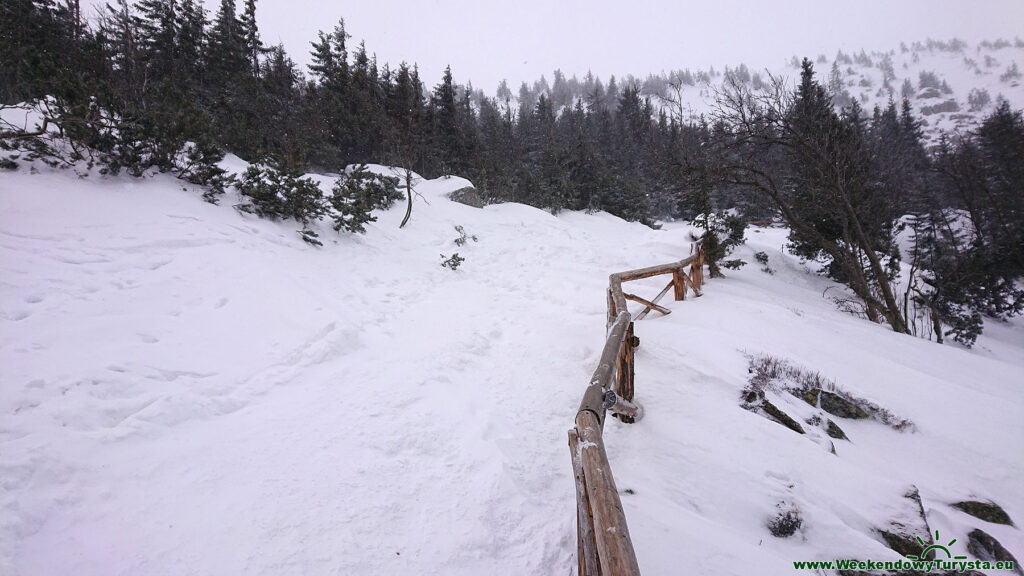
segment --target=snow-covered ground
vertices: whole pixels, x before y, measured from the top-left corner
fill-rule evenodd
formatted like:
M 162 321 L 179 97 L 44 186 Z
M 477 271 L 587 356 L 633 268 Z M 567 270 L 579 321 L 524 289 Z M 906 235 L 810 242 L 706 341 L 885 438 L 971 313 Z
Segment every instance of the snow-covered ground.
M 443 197 L 467 182 L 456 178 L 421 182 L 411 224 L 399 231 L 404 203 L 386 212 L 359 237 L 321 229 L 322 249 L 303 244 L 291 223 L 268 222 L 204 202 L 173 179 L 79 178 L 69 172 L 27 173 L 0 173 L 0 574 L 102 576 L 341 574 L 571 574 L 575 568 L 575 505 L 566 434 L 604 342 L 605 290 L 610 272 L 679 260 L 690 252 L 687 226 L 670 225 L 660 232 L 601 213 L 549 213 L 515 203 L 472 209 Z M 822 293 L 830 284 L 781 251 L 784 229 L 752 229 L 737 255 L 752 263 L 706 285 L 704 297 L 666 304 L 674 313 L 638 322 L 636 389 L 647 415 L 633 426 L 608 420 L 605 441 L 644 574 L 793 574 L 793 559 L 898 558 L 871 530 L 904 516 L 905 491 L 918 487 L 930 525 L 964 554 L 969 528 L 981 527 L 1024 559 L 1024 539 L 1017 528 L 984 523 L 948 506 L 963 499 L 993 499 L 1019 524 L 1024 521 L 1024 323 L 988 324 L 974 351 L 903 336 L 840 312 Z M 914 421 L 916 432 L 898 432 L 873 421 L 839 421 L 851 441 L 835 441 L 837 453 L 739 406 L 750 354 L 772 354 L 835 380 L 842 388 Z M 775 539 L 764 526 L 781 500 L 799 508 L 805 524 L 791 539 Z M 664 282 L 653 278 L 630 289 L 650 298 Z M 751 255 L 765 250 L 775 274 L 761 272 Z M 456 272 L 439 266 L 454 251 L 467 258 Z M 479 239 L 456 248 L 456 224 Z

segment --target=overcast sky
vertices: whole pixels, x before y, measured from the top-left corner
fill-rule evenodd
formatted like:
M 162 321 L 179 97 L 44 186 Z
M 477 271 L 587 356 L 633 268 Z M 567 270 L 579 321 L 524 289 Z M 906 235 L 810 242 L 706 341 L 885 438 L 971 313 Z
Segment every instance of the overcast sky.
M 309 62 L 309 43 L 319 30 L 329 30 L 343 16 L 354 47 L 362 39 L 380 63 L 417 62 L 427 86 L 436 84 L 444 67 L 450 63 L 457 83 L 469 81 L 492 95 L 500 79 L 507 79 L 514 92 L 522 80 L 531 82 L 559 67 L 568 77 L 592 71 L 606 81 L 610 74 L 643 76 L 647 73 L 686 67 L 694 69 L 745 63 L 755 68 L 776 67 L 793 55 L 834 55 L 836 50 L 896 49 L 901 41 L 958 38 L 971 42 L 1000 37 L 1024 37 L 1024 0 L 857 0 L 695 1 L 519 0 L 490 4 L 482 0 L 258 0 L 257 16 L 265 44 L 283 43 L 293 59 L 304 66 Z M 205 0 L 212 17 L 220 0 Z

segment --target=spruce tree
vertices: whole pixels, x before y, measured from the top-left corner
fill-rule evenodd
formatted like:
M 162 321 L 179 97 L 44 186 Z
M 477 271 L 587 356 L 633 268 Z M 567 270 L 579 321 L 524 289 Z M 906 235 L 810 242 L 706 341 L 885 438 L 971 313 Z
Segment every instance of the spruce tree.
M 203 70 L 205 65 L 206 35 L 207 17 L 201 1 L 193 0 L 182 0 L 176 14 L 178 75 L 176 81 L 194 90 L 202 90 Z
M 310 149 L 310 160 L 316 164 L 334 171 L 345 166 L 352 153 L 350 128 L 351 122 L 349 109 L 350 101 L 350 77 L 346 42 L 348 37 L 342 18 L 331 33 L 318 32 L 318 41 L 312 43 L 312 62 L 309 67 L 315 82 L 309 104 L 315 133 L 313 137 L 319 145 Z
M 255 13 L 256 9 L 256 0 L 245 0 L 243 13 L 239 22 L 240 30 L 245 48 L 245 54 L 250 70 L 250 74 L 255 77 L 261 77 L 261 66 L 260 59 L 270 51 L 264 47 L 260 37 Z
M 208 37 L 208 60 L 207 73 L 211 84 L 216 87 L 222 89 L 234 81 L 241 75 L 250 71 L 250 67 L 245 42 L 245 36 L 243 27 L 236 15 L 236 5 L 234 0 L 221 0 L 220 5 Z
M 459 170 L 462 164 L 463 143 L 458 120 L 458 113 L 456 107 L 456 95 L 450 66 L 445 69 L 441 82 L 434 89 L 431 98 L 432 136 L 432 144 L 439 163 L 439 169 L 442 174 L 450 174 Z
M 170 78 L 176 67 L 177 61 L 178 29 L 179 21 L 177 0 L 141 0 L 137 3 L 136 28 L 138 32 L 138 41 L 142 49 L 141 60 L 146 69 L 146 78 L 158 83 Z

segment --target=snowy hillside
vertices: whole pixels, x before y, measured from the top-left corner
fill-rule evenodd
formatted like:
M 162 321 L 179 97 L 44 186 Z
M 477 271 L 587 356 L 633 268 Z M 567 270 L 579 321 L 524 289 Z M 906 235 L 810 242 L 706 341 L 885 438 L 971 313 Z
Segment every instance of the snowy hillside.
M 689 227 L 674 224 L 658 231 L 602 213 L 547 212 L 515 203 L 473 208 L 447 200 L 445 194 L 468 184 L 457 178 L 422 181 L 410 225 L 399 231 L 403 204 L 381 214 L 365 235 L 339 235 L 324 225 L 321 249 L 304 244 L 290 223 L 272 223 L 203 202 L 173 178 L 79 178 L 67 171 L 30 174 L 23 168 L 0 179 L 0 574 L 102 576 L 341 574 L 572 574 L 575 569 L 575 500 L 566 435 L 604 342 L 607 274 L 680 259 L 689 253 Z M 878 534 L 895 522 L 922 527 L 904 495 L 917 489 L 930 531 L 959 540 L 950 550 L 967 555 L 968 532 L 979 527 L 1024 560 L 1024 538 L 1017 527 L 984 522 L 950 506 L 964 500 L 996 501 L 1018 525 L 1024 521 L 1024 388 L 1024 323 L 989 324 L 973 351 L 905 336 L 835 310 L 837 287 L 782 251 L 786 230 L 753 228 L 737 255 L 751 263 L 707 284 L 704 297 L 666 304 L 674 313 L 637 322 L 636 394 L 647 415 L 631 426 L 609 418 L 605 439 L 642 571 L 646 574 L 794 574 L 793 561 L 844 558 L 898 559 Z M 834 418 L 778 389 L 766 394 L 805 426 L 801 435 L 741 405 L 751 356 L 770 355 L 835 382 L 838 387 L 913 423 L 901 432 L 879 421 Z M 803 525 L 791 538 L 775 538 L 765 526 L 781 506 L 799 510 Z M 810 423 L 816 416 L 834 419 L 849 439 L 833 439 Z M 467 260 L 454 272 L 439 264 L 456 251 Z M 479 239 L 456 247 L 457 224 Z M 752 261 L 756 251 L 767 252 L 772 275 Z M 662 286 L 654 279 L 635 288 L 649 298 Z M 1020 48 L 1006 48 L 999 58 L 1024 62 Z M 897 76 L 918 74 L 897 57 Z M 965 89 L 948 77 L 958 99 Z
M 885 107 L 891 97 L 898 105 L 904 96 L 909 99 L 927 134 L 934 137 L 938 132 L 962 132 L 973 128 L 983 117 L 991 112 L 999 99 L 1007 99 L 1015 109 L 1024 106 L 1024 78 L 1020 69 L 1024 62 L 1024 43 L 986 42 L 972 46 L 956 40 L 937 42 L 929 40 L 885 52 L 838 54 L 823 60 L 818 56 L 816 68 L 823 81 L 832 82 L 832 65 L 837 66 L 842 89 L 833 89 L 837 105 L 845 105 L 853 99 L 858 100 L 864 109 L 870 111 L 876 106 Z M 785 75 L 798 77 L 799 68 L 794 67 Z
M 837 108 L 847 107 L 855 100 L 869 115 L 876 106 L 885 108 L 891 99 L 899 107 L 904 95 L 908 98 L 927 136 L 934 143 L 940 133 L 964 132 L 976 126 L 981 119 L 992 112 L 1000 99 L 1007 99 L 1015 110 L 1024 106 L 1024 40 L 996 40 L 970 45 L 960 40 L 937 41 L 905 43 L 885 51 L 865 51 L 794 55 L 787 63 L 765 68 L 740 63 L 720 69 L 692 70 L 688 68 L 651 74 L 641 78 L 628 74 L 608 86 L 638 85 L 643 95 L 670 114 L 693 122 L 713 112 L 716 94 L 729 74 L 755 90 L 769 83 L 771 75 L 794 84 L 799 79 L 801 58 L 808 57 L 813 61 L 818 80 L 830 90 Z M 543 91 L 556 103 L 570 106 L 577 98 L 589 103 L 600 80 L 589 75 L 581 81 L 575 76 L 567 80 L 556 70 L 554 83 L 550 87 L 544 77 L 526 92 L 532 103 Z M 522 90 L 517 98 L 507 91 L 507 98 L 517 106 L 525 96 Z M 499 87 L 498 101 L 505 102 Z

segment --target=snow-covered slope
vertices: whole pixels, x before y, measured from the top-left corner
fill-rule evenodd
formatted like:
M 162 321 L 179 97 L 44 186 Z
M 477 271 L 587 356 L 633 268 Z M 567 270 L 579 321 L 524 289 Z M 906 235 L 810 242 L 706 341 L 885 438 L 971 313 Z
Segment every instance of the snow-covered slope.
M 891 100 L 899 109 L 904 95 L 908 98 L 928 140 L 937 144 L 939 134 L 970 131 L 1005 98 L 1015 110 L 1024 106 L 1024 40 L 998 40 L 969 45 L 961 40 L 937 41 L 929 39 L 883 50 L 794 55 L 789 61 L 766 67 L 738 63 L 718 69 L 690 70 L 684 56 L 678 70 L 649 74 L 641 78 L 628 74 L 619 77 L 618 86 L 633 85 L 640 86 L 641 94 L 671 115 L 695 122 L 713 113 L 716 96 L 729 73 L 756 91 L 775 77 L 794 87 L 801 74 L 801 61 L 805 56 L 813 61 L 817 80 L 829 89 L 837 109 L 848 107 L 855 99 L 869 116 L 876 106 L 885 109 Z M 580 99 L 587 103 L 593 86 L 573 76 L 565 85 L 573 101 Z M 531 96 L 534 102 L 542 91 L 558 102 L 567 101 L 544 80 L 535 83 Z M 510 99 L 513 109 L 520 104 L 518 96 Z M 672 85 L 680 87 L 677 94 Z
M 657 231 L 604 214 L 548 213 L 516 203 L 473 209 L 443 197 L 466 182 L 455 178 L 421 182 L 411 224 L 399 231 L 404 205 L 381 214 L 365 236 L 337 235 L 324 225 L 322 249 L 304 245 L 291 224 L 263 221 L 206 203 L 172 179 L 78 178 L 68 172 L 21 173 L 0 174 L 0 573 L 21 576 L 48 574 L 162 576 L 174 574 L 570 574 L 575 568 L 574 494 L 565 435 L 603 344 L 607 273 L 680 259 L 690 251 L 685 225 Z M 1024 459 L 1018 445 L 1024 434 L 1024 325 L 989 325 L 974 351 L 902 336 L 838 311 L 821 293 L 829 284 L 780 251 L 785 230 L 751 230 L 740 257 L 766 250 L 776 274 L 768 276 L 753 264 L 708 284 L 703 298 L 668 304 L 674 314 L 638 322 L 637 395 L 647 415 L 634 426 L 609 420 L 605 440 L 644 574 L 792 574 L 792 560 L 895 557 L 872 530 L 901 515 L 904 492 L 917 486 L 932 529 L 960 540 L 953 550 L 963 554 L 968 529 L 979 525 L 1024 559 L 1024 540 L 1014 527 L 991 525 L 952 509 L 949 503 L 970 498 L 996 500 L 1019 524 L 1024 518 Z M 916 432 L 899 432 L 873 421 L 840 421 L 850 441 L 835 441 L 836 451 L 739 406 L 750 354 L 771 354 L 811 370 L 915 423 Z M 795 537 L 777 540 L 764 527 L 781 500 L 800 508 L 805 523 Z M 439 264 L 455 251 L 467 259 L 454 273 Z M 479 239 L 456 248 L 456 224 Z M 648 297 L 661 288 L 656 278 L 635 289 Z

